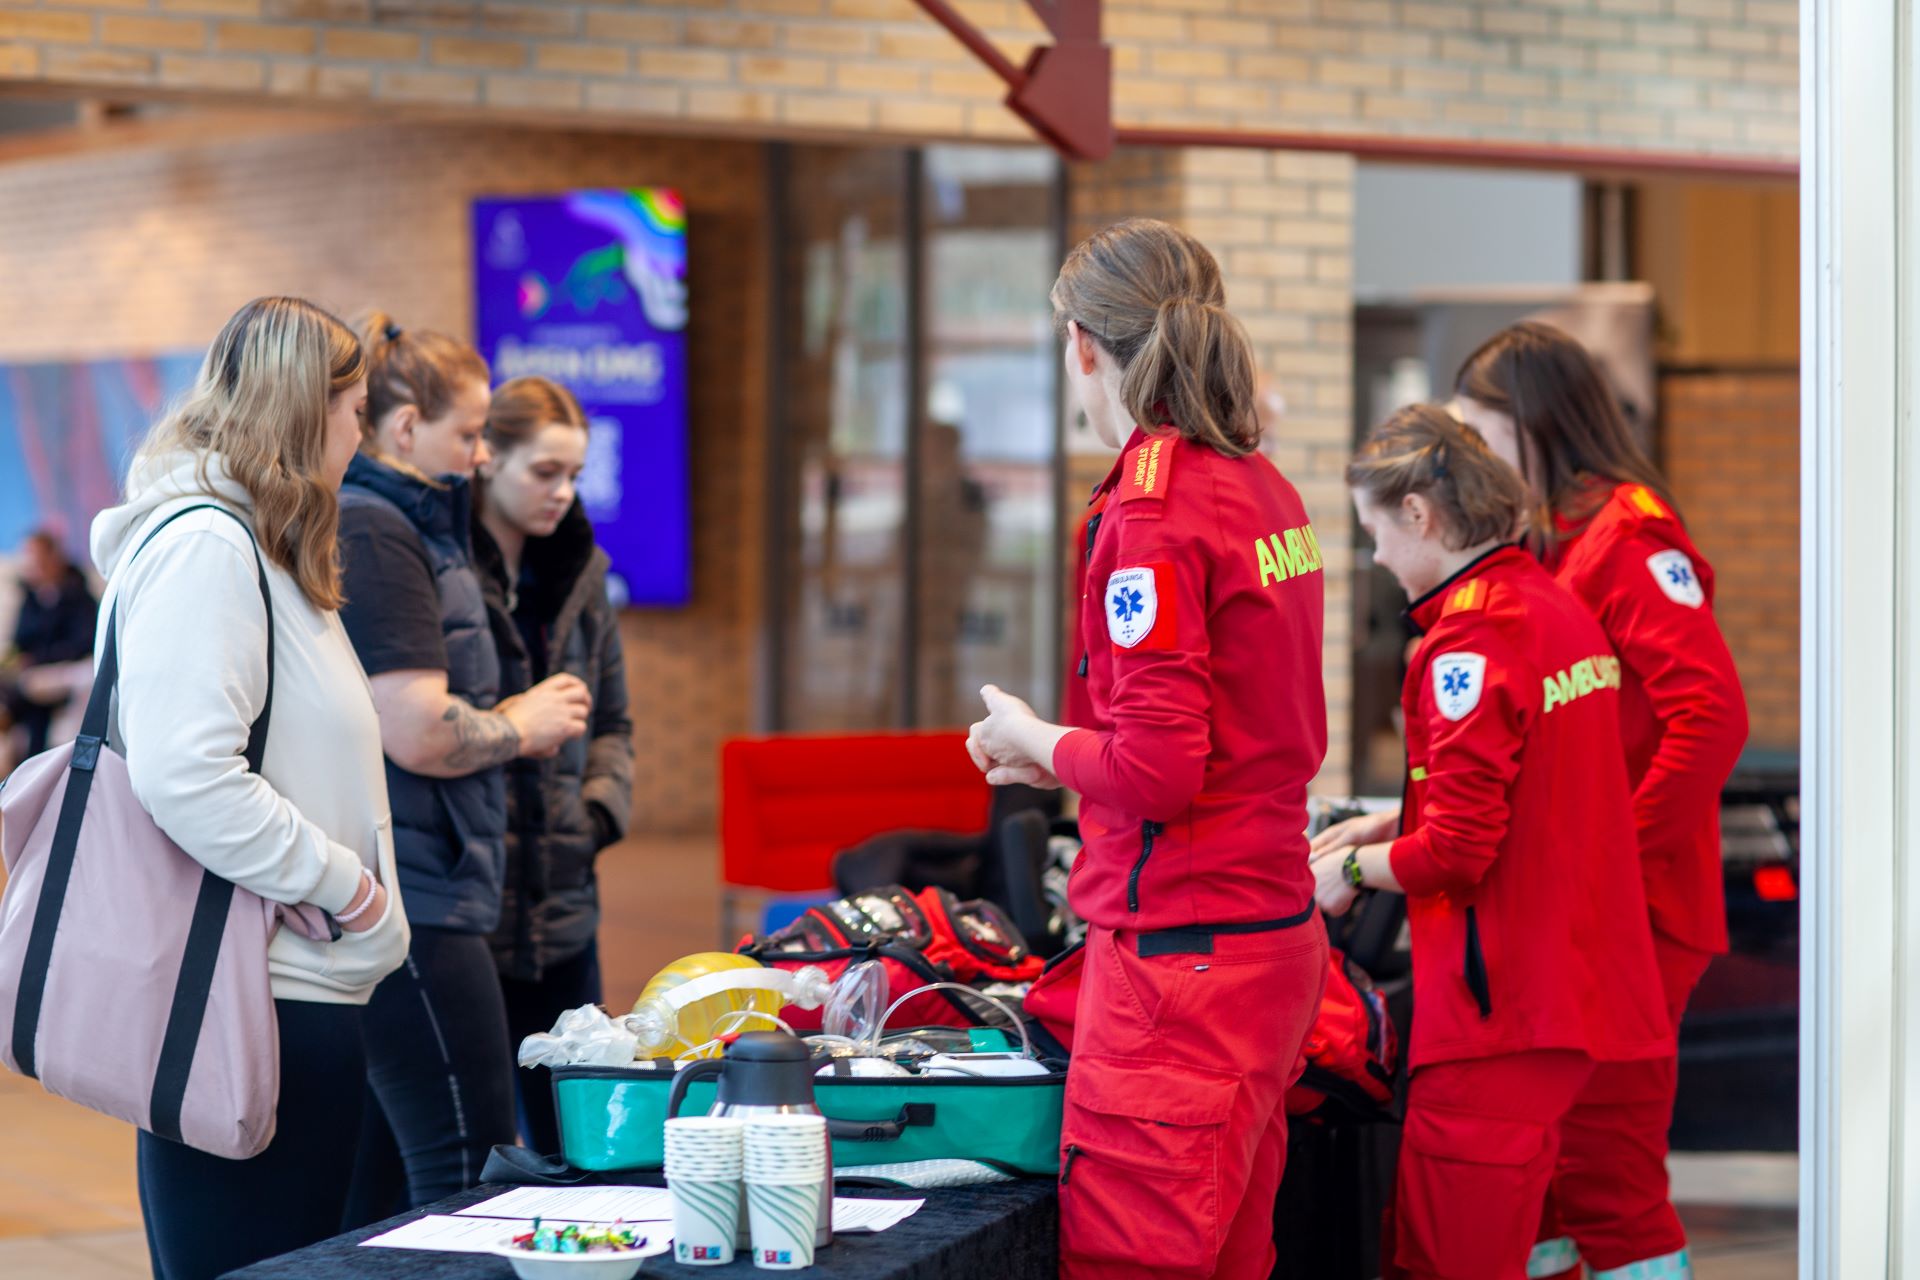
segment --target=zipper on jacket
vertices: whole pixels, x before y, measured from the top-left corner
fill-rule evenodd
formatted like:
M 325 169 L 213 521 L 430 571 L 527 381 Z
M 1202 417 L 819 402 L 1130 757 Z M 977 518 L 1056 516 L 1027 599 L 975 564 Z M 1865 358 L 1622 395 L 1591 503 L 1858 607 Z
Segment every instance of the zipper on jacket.
M 1476 1002 L 1483 1020 L 1490 1018 L 1492 1009 L 1488 974 L 1484 958 L 1475 907 L 1469 906 L 1466 910 L 1466 933 L 1464 979 Z
M 1080 1148 L 1076 1145 L 1069 1144 L 1065 1149 L 1065 1155 L 1059 1180 L 1061 1185 L 1065 1186 L 1070 1180 L 1071 1170 L 1075 1161 L 1081 1153 Z
M 1142 824 L 1142 851 L 1131 871 L 1128 882 L 1128 911 L 1137 913 L 1139 909 L 1139 880 L 1152 853 L 1155 837 L 1164 832 L 1166 824 L 1145 820 Z
M 1098 511 L 1089 517 L 1086 528 L 1084 562 L 1090 567 L 1097 531 L 1104 513 Z M 1084 650 L 1075 673 L 1077 677 L 1086 678 L 1089 671 L 1090 653 Z

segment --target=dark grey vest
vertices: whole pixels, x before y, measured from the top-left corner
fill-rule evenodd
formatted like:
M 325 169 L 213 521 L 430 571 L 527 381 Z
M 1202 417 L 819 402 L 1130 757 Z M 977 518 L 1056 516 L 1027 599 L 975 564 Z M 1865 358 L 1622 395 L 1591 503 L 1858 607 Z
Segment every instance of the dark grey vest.
M 457 779 L 431 779 L 400 768 L 389 758 L 386 763 L 398 874 L 408 916 L 413 924 L 487 934 L 496 927 L 500 915 L 507 821 L 503 767 L 497 766 Z M 454 478 L 439 488 L 361 455 L 353 459 L 340 495 L 343 523 L 372 507 L 397 512 L 418 535 L 434 574 L 447 655 L 449 692 L 483 710 L 499 701 L 500 664 L 490 627 L 481 583 L 472 563 L 470 537 L 471 492 L 466 480 Z M 356 584 L 345 583 L 350 596 Z

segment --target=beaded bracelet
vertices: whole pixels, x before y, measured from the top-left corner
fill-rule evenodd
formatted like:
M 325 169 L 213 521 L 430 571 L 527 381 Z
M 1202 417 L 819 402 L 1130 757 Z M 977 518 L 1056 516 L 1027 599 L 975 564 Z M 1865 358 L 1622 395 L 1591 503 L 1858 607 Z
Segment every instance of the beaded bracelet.
M 363 878 L 368 887 L 365 899 L 361 904 L 350 911 L 334 916 L 336 923 L 344 924 L 350 923 L 361 916 L 370 908 L 376 897 L 377 883 L 371 871 L 364 867 L 362 869 Z

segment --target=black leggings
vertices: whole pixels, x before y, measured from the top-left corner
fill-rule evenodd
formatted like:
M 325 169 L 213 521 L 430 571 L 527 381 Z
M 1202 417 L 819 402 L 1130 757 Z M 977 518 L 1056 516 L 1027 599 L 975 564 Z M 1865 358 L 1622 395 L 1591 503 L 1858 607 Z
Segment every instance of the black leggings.
M 155 1280 L 210 1280 L 231 1270 L 327 1239 L 337 1232 L 355 1157 L 352 1138 L 359 1128 L 364 1095 L 363 1010 L 358 1006 L 275 1000 L 280 1045 L 281 1083 L 275 1136 L 264 1152 L 248 1160 L 230 1160 L 140 1132 L 137 1141 L 138 1188 Z
M 513 1062 L 500 983 L 485 936 L 415 925 L 407 962 L 377 987 L 366 1011 L 367 1081 L 374 1099 L 363 1115 L 351 1195 L 341 1224 L 348 1230 L 441 1199 L 477 1184 L 487 1155 L 495 1145 L 515 1143 Z
M 602 980 L 596 939 L 580 955 L 545 967 L 539 981 L 527 982 L 503 979 L 511 1044 L 517 1054 L 519 1043 L 529 1035 L 549 1031 L 562 1013 L 587 1004 L 598 1004 L 602 999 Z M 529 1147 L 538 1154 L 557 1155 L 561 1150 L 551 1088 L 551 1072 L 547 1067 L 516 1071 L 522 1132 Z

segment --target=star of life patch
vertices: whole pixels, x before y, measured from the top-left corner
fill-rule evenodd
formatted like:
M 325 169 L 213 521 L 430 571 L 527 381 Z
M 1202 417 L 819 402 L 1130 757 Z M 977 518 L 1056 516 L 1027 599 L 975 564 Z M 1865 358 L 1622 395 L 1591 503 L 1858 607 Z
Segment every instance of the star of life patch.
M 1648 559 L 1647 566 L 1663 593 L 1675 602 L 1690 608 L 1698 609 L 1706 603 L 1704 587 L 1686 554 L 1677 548 L 1655 553 Z
M 1110 575 L 1105 593 L 1105 613 L 1110 637 L 1117 646 L 1130 649 L 1141 643 L 1152 631 L 1159 616 L 1159 596 L 1155 573 L 1150 565 L 1116 570 Z
M 1480 701 L 1485 683 L 1486 657 L 1475 653 L 1453 653 L 1434 658 L 1432 665 L 1435 701 L 1440 713 L 1450 721 L 1459 721 L 1474 710 Z

